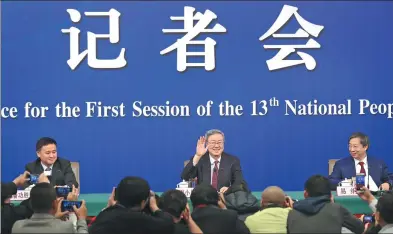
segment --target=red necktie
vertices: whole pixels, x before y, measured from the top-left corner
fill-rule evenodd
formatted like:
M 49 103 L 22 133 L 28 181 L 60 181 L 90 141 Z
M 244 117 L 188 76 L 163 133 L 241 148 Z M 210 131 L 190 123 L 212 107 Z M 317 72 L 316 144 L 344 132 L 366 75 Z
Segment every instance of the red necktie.
M 216 160 L 214 163 L 215 163 L 214 170 L 213 168 L 212 181 L 212 185 L 211 183 L 212 187 L 214 187 L 217 191 L 218 183 L 218 165 L 219 161 Z
M 364 166 L 364 162 L 359 162 L 360 167 L 361 165 L 360 173 L 362 173 L 366 174 L 366 172 Z

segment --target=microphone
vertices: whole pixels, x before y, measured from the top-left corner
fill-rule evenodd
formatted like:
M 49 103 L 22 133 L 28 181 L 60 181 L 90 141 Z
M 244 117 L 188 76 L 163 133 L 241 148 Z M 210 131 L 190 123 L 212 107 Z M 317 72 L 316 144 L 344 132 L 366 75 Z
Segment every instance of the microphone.
M 367 179 L 368 177 L 367 185 L 367 189 L 370 189 L 370 185 L 369 187 L 370 183 L 370 168 L 371 168 L 368 164 Z
M 223 168 L 219 168 L 218 172 L 219 171 L 223 171 L 225 169 Z M 213 172 L 216 173 L 217 171 L 216 167 L 215 169 L 214 167 Z

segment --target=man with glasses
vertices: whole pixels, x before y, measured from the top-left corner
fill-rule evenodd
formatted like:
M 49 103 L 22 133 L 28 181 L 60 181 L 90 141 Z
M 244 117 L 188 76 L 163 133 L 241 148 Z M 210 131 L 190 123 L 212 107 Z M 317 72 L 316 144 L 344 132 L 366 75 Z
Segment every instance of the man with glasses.
M 370 190 L 375 191 L 379 189 L 386 190 L 390 189 L 388 170 L 387 165 L 381 160 L 367 155 L 367 151 L 369 147 L 369 137 L 362 133 L 355 133 L 350 136 L 348 148 L 351 156 L 340 160 L 336 162 L 333 171 L 329 177 L 329 179 L 335 189 L 338 184 L 346 178 L 349 179 L 356 176 L 356 174 L 361 173 L 365 173 L 365 184 Z
M 224 152 L 224 134 L 219 130 L 214 129 L 207 132 L 204 137 L 200 137 L 197 143 L 196 153 L 185 167 L 181 175 L 182 179 L 188 181 L 191 179 L 197 178 L 197 184 L 205 184 L 212 185 L 218 192 L 224 193 L 232 186 L 239 186 L 243 183 L 244 184 L 240 161 L 237 157 L 230 155 Z

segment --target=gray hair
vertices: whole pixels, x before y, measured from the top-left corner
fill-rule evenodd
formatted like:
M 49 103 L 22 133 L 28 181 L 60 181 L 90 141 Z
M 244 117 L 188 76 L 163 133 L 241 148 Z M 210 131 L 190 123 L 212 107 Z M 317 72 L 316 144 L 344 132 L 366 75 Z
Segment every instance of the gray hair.
M 210 136 L 216 134 L 221 134 L 223 136 L 223 140 L 225 143 L 225 138 L 224 134 L 221 130 L 215 129 L 210 129 L 212 130 L 208 130 L 205 135 L 206 142 Z

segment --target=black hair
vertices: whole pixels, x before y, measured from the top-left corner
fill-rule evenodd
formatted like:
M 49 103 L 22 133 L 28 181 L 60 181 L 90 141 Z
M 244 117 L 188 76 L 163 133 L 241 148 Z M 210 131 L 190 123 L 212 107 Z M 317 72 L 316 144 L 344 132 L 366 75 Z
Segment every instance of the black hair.
M 173 189 L 175 190 L 169 190 L 162 194 L 160 198 L 159 206 L 162 210 L 167 212 L 168 213 L 177 218 L 180 218 L 182 213 L 185 209 L 188 201 L 187 202 L 187 197 L 185 196 L 183 192 Z
M 57 142 L 53 139 L 48 137 L 43 137 L 39 139 L 36 144 L 36 152 L 39 152 L 42 148 L 43 147 L 47 145 L 53 144 L 57 146 Z
M 199 205 L 218 205 L 219 198 L 217 190 L 212 187 L 211 185 L 207 185 L 201 184 L 202 185 L 197 185 L 193 190 L 190 197 L 193 207 L 195 207 Z
M 117 187 L 116 192 L 116 198 L 119 203 L 124 206 L 128 208 L 134 207 L 140 205 L 143 200 L 147 200 L 150 195 L 150 187 L 148 183 L 145 179 L 138 177 L 129 176 L 122 179 Z
M 310 197 L 317 197 L 327 195 L 327 196 L 331 196 L 331 187 L 329 180 L 325 177 L 321 175 L 312 175 L 305 183 L 305 189 Z
M 391 193 L 386 193 L 378 199 L 378 203 L 377 204 L 376 209 L 380 214 L 381 219 L 382 219 L 388 224 L 393 224 L 393 194 Z
M 38 183 L 31 189 L 30 196 L 30 200 L 32 208 L 35 214 L 36 213 L 48 213 L 53 207 L 53 202 L 56 201 L 56 193 L 55 189 L 51 184 L 47 183 Z

